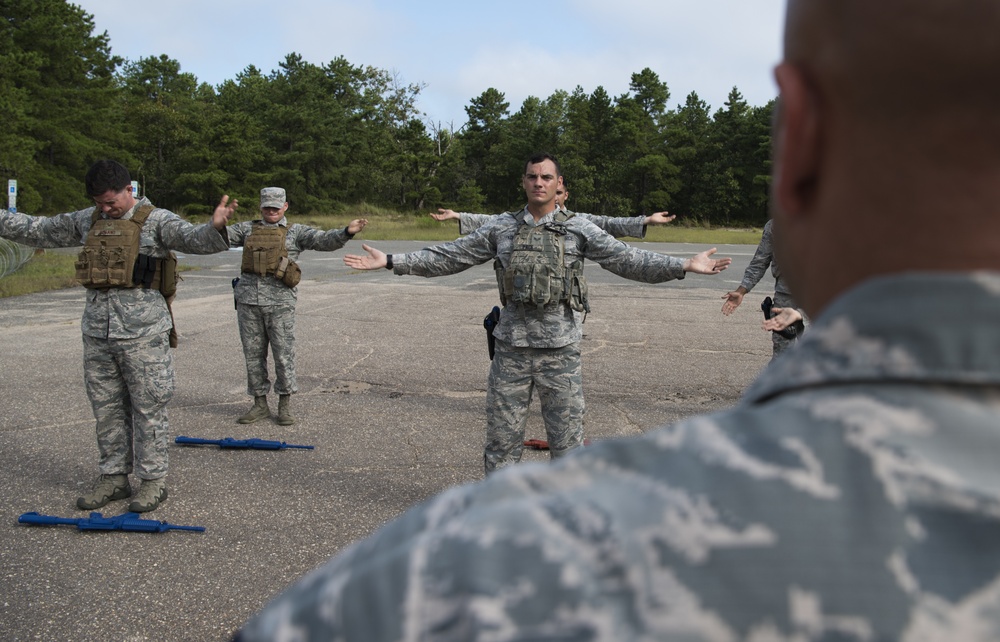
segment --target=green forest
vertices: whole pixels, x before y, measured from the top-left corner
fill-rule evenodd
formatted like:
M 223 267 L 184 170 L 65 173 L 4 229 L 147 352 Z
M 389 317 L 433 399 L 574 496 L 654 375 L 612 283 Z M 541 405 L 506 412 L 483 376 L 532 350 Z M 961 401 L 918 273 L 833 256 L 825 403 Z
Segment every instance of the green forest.
M 209 212 L 224 192 L 253 204 L 262 185 L 281 185 L 297 213 L 332 213 L 363 203 L 403 213 L 425 213 L 436 207 L 495 213 L 523 205 L 519 178 L 528 155 L 545 150 L 559 158 L 575 210 L 608 215 L 635 215 L 667 210 L 700 224 L 761 226 L 766 221 L 773 100 L 762 106 L 749 106 L 735 86 L 715 111 L 693 92 L 673 108 L 668 83 L 649 68 L 632 72 L 628 93 L 613 97 L 603 89 L 556 89 L 546 98 L 529 97 L 513 113 L 502 88 L 490 88 L 467 102 L 467 122 L 446 127 L 429 121 L 418 109 L 421 85 L 400 83 L 391 71 L 353 64 L 341 57 L 317 66 L 292 52 L 270 73 L 251 66 L 216 87 L 200 81 L 165 54 L 130 61 L 115 55 L 107 33 L 96 33 L 92 15 L 64 0 L 0 0 L 3 10 L 0 55 L 0 179 L 18 180 L 18 209 L 35 215 L 75 210 L 87 205 L 82 179 L 92 161 L 109 157 L 123 162 L 153 202 L 183 215 Z

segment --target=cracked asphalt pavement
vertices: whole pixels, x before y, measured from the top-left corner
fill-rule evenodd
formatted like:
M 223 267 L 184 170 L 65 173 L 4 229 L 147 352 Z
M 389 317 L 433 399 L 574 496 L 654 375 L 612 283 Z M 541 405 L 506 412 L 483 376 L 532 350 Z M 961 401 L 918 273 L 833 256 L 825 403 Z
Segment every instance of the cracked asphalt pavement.
M 335 253 L 304 252 L 296 328 L 299 393 L 292 398 L 297 424 L 283 428 L 267 420 L 243 427 L 235 421 L 252 403 L 245 390 L 245 373 L 230 285 L 239 268 L 240 252 L 181 257 L 185 270 L 174 309 L 181 342 L 175 352 L 177 390 L 169 408 L 171 441 L 168 501 L 145 518 L 206 527 L 206 532 L 129 533 L 80 532 L 71 526 L 38 527 L 18 524 L 18 515 L 29 511 L 66 517 L 87 516 L 75 508 L 75 498 L 96 475 L 97 455 L 92 415 L 84 392 L 80 330 L 83 288 L 0 299 L 0 490 L 7 499 L 6 515 L 0 522 L 0 619 L 5 640 L 226 640 L 248 617 L 295 579 L 414 504 L 449 486 L 481 479 L 486 375 L 489 365 L 482 319 L 497 300 L 494 274 L 489 263 L 452 276 L 433 279 L 349 270 L 341 261 L 345 253 L 361 253 L 359 238 Z M 583 357 L 587 438 L 595 440 L 635 435 L 673 420 L 731 405 L 771 357 L 771 341 L 760 328 L 760 300 L 774 290 L 768 275 L 732 317 L 721 316 L 722 295 L 738 285 L 754 246 L 720 246 L 717 256 L 733 256 L 734 264 L 719 276 L 688 275 L 685 280 L 656 285 L 629 282 L 589 264 L 592 310 L 584 324 Z M 234 451 L 172 444 L 176 436 L 262 438 L 316 446 L 314 450 Z M 642 242 L 642 248 L 688 257 L 704 247 Z M 426 246 L 428 242 L 371 242 L 384 251 L 398 253 Z M 536 401 L 533 405 L 526 438 L 545 438 Z M 104 507 L 104 516 L 125 512 L 125 500 Z M 545 461 L 547 452 L 526 450 L 524 461 Z

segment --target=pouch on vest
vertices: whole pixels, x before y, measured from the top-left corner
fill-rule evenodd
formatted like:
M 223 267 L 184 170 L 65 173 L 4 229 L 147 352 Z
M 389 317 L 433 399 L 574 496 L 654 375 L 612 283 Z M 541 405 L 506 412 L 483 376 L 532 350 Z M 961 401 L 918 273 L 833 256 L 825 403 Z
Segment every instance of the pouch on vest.
M 283 275 L 280 279 L 284 284 L 290 288 L 296 287 L 299 283 L 301 279 L 301 270 L 297 263 L 289 260 Z
M 75 278 L 87 288 L 102 289 L 117 287 L 134 287 L 133 275 L 138 253 L 142 223 L 129 220 L 111 219 L 100 219 L 95 210 L 96 219 L 92 223 L 91 228 L 75 263 Z
M 522 223 L 516 234 L 509 264 L 505 269 L 498 260 L 494 264 L 501 301 L 505 306 L 508 300 L 542 308 L 549 304 L 564 301 L 575 311 L 589 311 L 586 282 L 583 277 L 583 260 L 575 260 L 570 266 L 565 265 L 564 237 L 568 233 L 564 222 L 571 216 L 559 211 L 553 223 L 532 227 Z

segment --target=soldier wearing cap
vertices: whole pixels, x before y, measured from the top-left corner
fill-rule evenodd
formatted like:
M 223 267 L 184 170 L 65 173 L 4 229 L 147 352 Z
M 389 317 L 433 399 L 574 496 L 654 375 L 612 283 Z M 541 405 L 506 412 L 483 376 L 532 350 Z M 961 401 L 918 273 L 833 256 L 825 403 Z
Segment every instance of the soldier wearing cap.
M 233 282 L 239 328 L 247 370 L 247 393 L 255 398 L 253 406 L 237 422 L 246 425 L 272 416 L 266 398 L 271 389 L 267 363 L 268 347 L 273 355 L 275 376 L 274 389 L 279 396 L 277 424 L 290 426 L 295 420 L 291 413 L 290 396 L 296 392 L 294 331 L 297 288 L 302 273 L 295 261 L 303 250 L 333 251 L 342 247 L 367 224 L 367 219 L 354 219 L 345 228 L 323 231 L 303 224 L 289 224 L 285 215 L 289 206 L 284 188 L 267 186 L 260 191 L 260 220 L 237 223 L 229 227 L 229 239 L 231 247 L 243 247 L 240 277 Z

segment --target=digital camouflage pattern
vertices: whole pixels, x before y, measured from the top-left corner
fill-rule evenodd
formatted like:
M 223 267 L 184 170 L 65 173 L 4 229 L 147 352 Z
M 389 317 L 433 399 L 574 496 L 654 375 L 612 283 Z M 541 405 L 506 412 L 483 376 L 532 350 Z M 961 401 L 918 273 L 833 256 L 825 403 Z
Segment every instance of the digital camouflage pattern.
M 267 360 L 269 347 L 274 356 L 275 390 L 279 395 L 292 394 L 298 391 L 295 367 L 295 346 L 294 342 L 295 320 L 295 306 L 291 303 L 264 306 L 243 304 L 237 304 L 237 318 L 247 371 L 247 394 L 254 397 L 266 395 L 272 389 L 268 373 Z
M 740 285 L 749 292 L 756 286 L 770 267 L 775 283 L 775 291 L 773 299 L 775 307 L 783 307 L 799 308 L 791 296 L 786 283 L 781 277 L 781 272 L 774 258 L 773 251 L 772 220 L 768 220 L 763 229 L 762 236 L 753 256 L 746 269 Z M 793 344 L 796 339 L 789 339 L 776 332 L 772 332 L 773 355 L 777 355 Z
M 555 458 L 583 444 L 583 418 L 585 409 L 578 344 L 582 337 L 582 315 L 573 311 L 566 301 L 550 303 L 540 308 L 508 300 L 493 331 L 496 347 L 488 381 L 486 434 L 484 452 L 484 469 L 487 473 L 520 461 L 525 419 L 533 388 L 537 385 L 548 439 L 557 446 L 549 453 Z M 505 269 L 509 267 L 519 225 L 544 225 L 554 221 L 554 211 L 536 222 L 526 208 L 519 212 L 502 214 L 474 232 L 455 241 L 413 252 L 393 256 L 394 273 L 430 277 L 450 274 L 497 259 Z M 633 280 L 654 283 L 685 277 L 682 259 L 635 248 L 617 240 L 584 218 L 573 216 L 563 223 L 568 233 L 564 236 L 565 265 L 589 259 L 611 272 Z
M 114 288 L 103 290 L 89 289 L 82 324 L 83 334 L 102 339 L 130 339 L 168 332 L 172 324 L 165 300 L 158 290 L 139 288 Z M 226 237 L 209 224 L 194 226 L 168 210 L 156 207 L 150 214 L 143 228 L 140 240 L 140 253 L 165 259 L 171 250 L 191 254 L 208 254 L 228 249 Z M 31 216 L 21 213 L 0 212 L 0 236 L 30 246 L 48 248 L 82 246 L 91 225 L 91 216 L 95 208 L 91 207 L 80 211 L 52 216 Z M 150 203 L 144 196 L 122 219 L 130 219 L 134 210 Z
M 275 391 L 279 394 L 291 394 L 298 391 L 295 368 L 295 307 L 297 299 L 297 287 L 289 287 L 272 275 L 265 276 L 245 272 L 240 275 L 234 294 L 237 303 L 238 323 L 248 376 L 247 393 L 253 397 L 266 395 L 271 389 L 267 366 L 267 354 L 269 345 L 275 362 Z M 303 250 L 333 251 L 342 248 L 350 238 L 345 228 L 324 231 L 302 224 L 288 224 L 286 216 L 273 225 L 260 220 L 255 223 L 266 227 L 282 226 L 287 228 L 285 243 L 290 261 L 296 261 Z M 247 221 L 228 226 L 229 242 L 232 247 L 242 247 L 251 233 L 255 222 Z M 282 189 L 282 206 L 284 194 Z
M 448 275 L 497 259 L 506 268 L 509 264 L 515 236 L 520 223 L 537 224 L 525 208 L 517 214 L 500 214 L 495 222 L 457 240 L 410 253 L 393 255 L 394 273 L 430 277 Z M 684 278 L 683 259 L 636 248 L 615 239 L 584 218 L 573 216 L 565 224 L 569 232 L 565 238 L 565 259 L 568 265 L 577 260 L 590 259 L 605 269 L 625 278 L 648 283 L 655 283 Z M 515 302 L 507 302 L 493 335 L 499 340 L 517 347 L 559 348 L 579 341 L 582 337 L 581 320 L 565 303 L 549 304 L 540 311 L 533 306 L 523 306 Z M 553 214 L 541 218 L 538 224 L 552 222 Z
M 166 406 L 174 391 L 174 371 L 167 336 L 173 324 L 164 296 L 155 288 L 112 288 L 104 290 L 88 289 L 81 326 L 84 340 L 84 368 L 86 389 L 95 418 L 101 474 L 127 474 L 134 470 L 140 479 L 157 479 L 166 475 L 168 464 L 168 424 Z M 143 227 L 140 239 L 140 253 L 160 258 L 166 258 L 171 250 L 191 254 L 208 254 L 228 249 L 227 237 L 209 224 L 194 226 L 168 210 L 157 208 L 152 210 Z M 83 245 L 91 226 L 94 207 L 50 217 L 36 217 L 18 213 L 0 213 L 0 236 L 34 247 L 71 247 Z M 129 220 L 137 209 L 150 203 L 143 197 L 121 218 Z
M 614 217 L 584 213 L 574 213 L 575 215 L 589 221 L 616 238 L 626 237 L 645 238 L 646 226 L 643 222 L 645 217 L 639 216 Z M 461 235 L 466 235 L 491 222 L 497 220 L 499 215 L 479 214 L 460 212 L 459 217 L 459 230 Z
M 871 280 L 830 304 L 794 348 L 776 358 L 733 409 L 684 421 L 632 439 L 608 440 L 551 463 L 514 466 L 475 484 L 451 488 L 350 547 L 286 591 L 245 626 L 241 640 L 421 641 L 612 640 L 758 641 L 767 640 L 884 642 L 938 640 L 993 641 L 1000 630 L 1000 436 L 1000 351 L 996 344 L 1000 307 L 1000 274 L 911 274 Z M 963 310 L 961 324 L 954 323 L 954 310 Z
M 774 258 L 773 247 L 772 222 L 769 218 L 764 227 L 761 239 L 750 262 L 745 270 L 743 278 L 740 285 L 749 292 L 756 286 L 763 277 L 770 266 L 775 283 L 775 293 L 791 296 L 787 285 L 781 277 L 781 272 Z
M 173 396 L 175 384 L 172 354 L 167 338 L 162 334 L 125 340 L 105 341 L 84 335 L 84 380 L 95 418 L 100 474 L 112 475 L 136 473 L 140 479 L 158 479 L 167 475 L 168 463 L 169 427 L 166 406 Z
M 301 224 L 288 224 L 287 217 L 284 217 L 274 225 L 259 221 L 255 222 L 266 227 L 285 226 L 287 230 L 285 243 L 290 261 L 295 261 L 304 250 L 333 251 L 342 248 L 351 238 L 344 228 L 325 231 Z M 294 304 L 297 298 L 297 288 L 291 288 L 272 276 L 262 276 L 251 273 L 242 273 L 235 291 L 236 302 L 249 305 L 273 305 L 290 303 Z M 229 241 L 230 247 L 242 247 L 252 231 L 254 221 L 245 221 L 228 226 Z
M 551 458 L 557 458 L 583 445 L 585 407 L 579 344 L 575 343 L 560 348 L 539 350 L 513 347 L 498 340 L 489 373 L 486 403 L 487 426 L 484 453 L 484 468 L 486 473 L 519 462 L 522 456 L 527 418 L 533 391 L 537 390 Z

